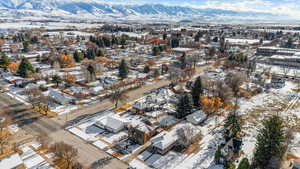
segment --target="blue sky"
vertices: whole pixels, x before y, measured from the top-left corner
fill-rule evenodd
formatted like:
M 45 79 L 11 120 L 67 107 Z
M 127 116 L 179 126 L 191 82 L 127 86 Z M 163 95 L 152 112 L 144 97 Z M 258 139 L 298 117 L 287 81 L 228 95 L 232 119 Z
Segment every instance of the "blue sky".
M 289 15 L 292 17 L 300 17 L 300 0 L 104 0 L 104 1 L 130 4 L 135 3 L 133 4 L 139 3 L 137 4 L 152 3 L 157 3 L 169 5 L 175 5 L 188 6 L 196 8 L 210 8 L 223 9 L 239 11 L 250 11 L 263 12 L 267 12 L 275 14 L 280 14 Z

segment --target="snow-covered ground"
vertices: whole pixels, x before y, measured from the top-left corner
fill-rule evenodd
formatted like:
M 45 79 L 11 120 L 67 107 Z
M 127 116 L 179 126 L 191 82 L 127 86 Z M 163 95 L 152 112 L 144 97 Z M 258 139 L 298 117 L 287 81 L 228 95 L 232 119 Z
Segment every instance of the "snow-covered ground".
M 18 22 L 10 22 L 0 23 L 0 29 L 28 29 L 39 28 L 43 27 L 49 29 L 56 29 L 71 28 L 73 27 L 81 29 L 88 28 L 93 28 L 102 26 L 104 24 L 99 24 L 81 23 L 77 23 L 59 22 L 51 22 L 47 23 L 33 22 L 29 22 L 22 21 Z
M 299 93 L 293 92 L 292 89 L 296 89 L 297 85 L 291 82 L 287 82 L 284 88 L 278 89 L 271 89 L 269 93 L 263 93 L 253 97 L 249 100 L 243 99 L 240 100 L 240 105 L 239 112 L 243 117 L 245 121 L 245 125 L 243 131 L 245 134 L 245 138 L 244 136 L 243 141 L 242 150 L 244 155 L 250 159 L 252 159 L 256 141 L 256 137 L 258 133 L 258 131 L 261 126 L 261 121 L 265 119 L 266 117 L 271 115 L 278 114 L 291 126 L 288 127 L 293 127 L 297 125 L 297 121 L 300 117 L 299 108 Z M 299 141 L 299 137 L 295 137 L 293 141 L 296 145 Z M 292 154 L 300 158 L 300 152 L 298 151 Z M 293 134 L 299 135 L 299 133 L 295 133 Z M 297 145 L 299 149 L 300 145 Z

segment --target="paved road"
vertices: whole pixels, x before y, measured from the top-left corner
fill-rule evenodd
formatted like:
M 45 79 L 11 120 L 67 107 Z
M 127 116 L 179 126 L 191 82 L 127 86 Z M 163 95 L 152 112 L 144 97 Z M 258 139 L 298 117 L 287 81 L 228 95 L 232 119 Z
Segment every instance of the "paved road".
M 90 115 L 100 113 L 105 110 L 109 108 L 113 107 L 113 104 L 107 99 L 93 105 L 75 111 L 66 116 L 66 115 L 59 116 L 51 119 L 42 116 L 34 112 L 27 106 L 12 98 L 4 93 L 0 95 L 0 110 L 9 110 L 9 113 L 13 120 L 15 120 L 18 125 L 33 137 L 39 135 L 44 134 L 48 135 L 53 142 L 64 141 L 78 149 L 79 156 L 78 161 L 84 165 L 87 166 L 100 159 L 109 155 L 106 153 L 85 142 L 81 139 L 64 130 L 64 127 L 66 123 L 66 119 L 71 120 L 77 119 L 81 119 Z M 168 80 L 163 80 L 149 85 L 145 85 L 137 89 L 128 92 L 128 97 L 127 102 L 133 101 L 141 97 L 145 93 L 157 88 L 167 85 L 170 83 Z M 122 169 L 128 167 L 123 162 L 114 159 L 106 168 Z M 196 70 L 197 74 L 201 73 L 208 66 L 205 66 Z

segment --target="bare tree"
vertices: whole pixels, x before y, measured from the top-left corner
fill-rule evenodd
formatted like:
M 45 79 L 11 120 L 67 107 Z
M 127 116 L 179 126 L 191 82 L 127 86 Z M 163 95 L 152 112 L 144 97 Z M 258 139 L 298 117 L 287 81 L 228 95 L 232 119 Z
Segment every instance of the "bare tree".
M 185 126 L 182 128 L 180 128 L 176 130 L 176 133 L 178 137 L 178 140 L 177 140 L 179 144 L 180 145 L 186 148 L 191 144 L 192 144 L 193 141 L 196 134 L 195 135 L 195 130 L 190 126 Z
M 33 105 L 37 104 L 39 102 L 39 98 L 43 95 L 40 89 L 38 88 L 28 88 L 30 89 L 26 89 L 25 92 L 26 93 L 28 97 L 28 101 Z
M 118 107 L 118 103 L 120 102 L 124 102 L 126 101 L 128 96 L 127 96 L 123 90 L 122 92 L 120 88 L 116 86 L 112 86 L 111 91 L 112 89 L 112 94 L 110 98 L 110 100 L 113 104 L 114 103 L 116 109 Z
M 244 74 L 238 73 L 231 73 L 227 74 L 227 76 L 225 80 L 227 84 L 231 89 L 233 93 L 233 95 L 235 98 L 235 114 L 237 109 L 238 104 L 238 100 L 240 93 L 240 88 L 243 83 L 244 83 L 245 79 L 243 75 Z
M 227 76 L 225 80 L 227 85 L 231 88 L 234 96 L 235 97 L 237 98 L 239 95 L 240 88 L 243 83 L 245 80 L 244 75 L 240 73 L 230 73 L 228 74 L 227 75 Z
M 50 110 L 49 106 L 51 102 L 50 100 L 51 100 L 49 96 L 42 95 L 41 97 L 40 95 L 39 101 L 40 99 L 40 103 L 45 105 L 46 107 L 45 111 L 48 112 Z
M 232 98 L 233 93 L 230 87 L 227 86 L 223 81 L 219 80 L 218 80 L 214 83 L 216 83 L 216 96 L 221 98 L 222 101 L 225 102 L 229 100 L 230 100 L 231 96 Z
M 54 153 L 55 154 L 57 159 L 63 161 L 65 165 L 64 166 L 65 169 L 70 169 L 76 163 L 76 159 L 78 154 L 78 150 L 74 148 L 74 147 L 63 142 L 56 142 L 58 143 L 54 143 L 50 148 L 50 151 Z
M 39 135 L 36 140 L 40 143 L 42 148 L 48 148 L 48 146 L 50 143 L 50 138 L 45 134 L 41 134 L 43 135 Z

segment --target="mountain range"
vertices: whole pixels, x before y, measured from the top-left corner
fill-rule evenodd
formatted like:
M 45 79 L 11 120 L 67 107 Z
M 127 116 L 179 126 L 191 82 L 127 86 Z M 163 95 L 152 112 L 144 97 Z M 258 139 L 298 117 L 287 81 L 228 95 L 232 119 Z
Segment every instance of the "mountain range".
M 195 8 L 173 5 L 173 6 L 158 4 L 124 4 L 110 3 L 97 0 L 0 0 L 0 18 L 21 18 L 25 17 L 48 18 L 73 18 L 89 20 L 89 19 L 110 20 L 112 19 L 117 20 L 143 20 L 141 21 L 154 20 L 177 21 L 185 19 L 206 21 L 235 21 L 233 20 L 242 21 L 260 20 L 268 20 L 279 19 L 286 16 L 275 15 L 270 13 L 256 12 L 245 12 L 229 10 L 224 10 L 209 8 Z

